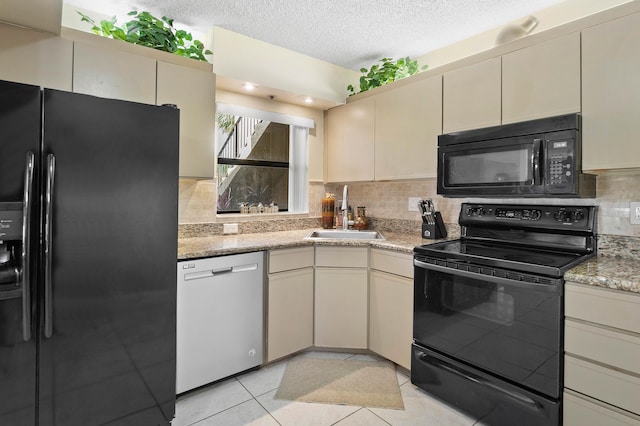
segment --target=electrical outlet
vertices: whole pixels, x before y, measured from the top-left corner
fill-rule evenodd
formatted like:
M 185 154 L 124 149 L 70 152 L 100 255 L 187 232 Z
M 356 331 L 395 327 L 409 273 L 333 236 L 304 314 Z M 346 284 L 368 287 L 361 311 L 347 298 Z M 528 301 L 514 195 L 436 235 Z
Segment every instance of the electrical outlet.
M 419 211 L 418 204 L 418 203 L 421 199 L 421 197 L 409 197 L 408 200 L 408 211 Z
M 238 224 L 232 224 L 226 223 L 224 224 L 223 225 L 223 234 L 237 234 L 238 232 Z
M 630 223 L 633 224 L 640 225 L 640 202 L 631 202 L 630 205 Z

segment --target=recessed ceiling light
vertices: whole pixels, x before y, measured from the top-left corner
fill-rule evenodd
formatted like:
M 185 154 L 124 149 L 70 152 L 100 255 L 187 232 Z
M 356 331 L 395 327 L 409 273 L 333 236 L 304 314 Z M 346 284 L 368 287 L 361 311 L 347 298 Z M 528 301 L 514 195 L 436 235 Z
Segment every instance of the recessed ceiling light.
M 308 97 L 308 96 L 304 98 L 304 102 L 308 104 L 310 104 L 314 102 L 314 99 L 312 97 Z
M 248 91 L 252 91 L 258 88 L 259 86 L 256 84 L 248 82 L 247 82 L 242 85 L 242 86 L 244 89 Z

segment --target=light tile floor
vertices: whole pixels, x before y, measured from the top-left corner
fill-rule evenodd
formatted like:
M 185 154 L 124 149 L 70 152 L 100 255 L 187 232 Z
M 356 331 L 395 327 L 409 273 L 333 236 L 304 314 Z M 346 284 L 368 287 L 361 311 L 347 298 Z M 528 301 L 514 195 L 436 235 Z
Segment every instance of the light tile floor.
M 477 421 L 434 399 L 411 384 L 409 377 L 397 371 L 397 374 L 405 409 L 399 410 L 354 406 L 310 403 L 273 400 L 285 370 L 287 361 L 285 360 L 214 384 L 182 396 L 177 400 L 176 413 L 172 426 L 211 426 L 215 425 L 228 426 L 250 425 L 259 426 L 279 425 L 284 426 L 327 426 L 331 425 L 348 426 L 422 425 L 445 426 L 464 426 L 481 425 Z M 303 357 L 316 357 L 348 359 L 375 360 L 374 356 L 329 352 L 307 352 L 296 356 Z

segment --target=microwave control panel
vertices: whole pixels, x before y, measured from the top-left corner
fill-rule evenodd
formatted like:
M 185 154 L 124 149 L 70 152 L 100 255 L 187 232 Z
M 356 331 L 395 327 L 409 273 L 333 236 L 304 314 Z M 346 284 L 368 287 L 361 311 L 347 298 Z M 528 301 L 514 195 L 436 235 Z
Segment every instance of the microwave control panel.
M 546 161 L 547 167 L 547 183 L 552 192 L 556 187 L 564 185 L 572 185 L 574 181 L 574 150 L 574 139 L 561 139 L 559 140 L 550 140 L 546 141 L 547 147 L 547 157 Z

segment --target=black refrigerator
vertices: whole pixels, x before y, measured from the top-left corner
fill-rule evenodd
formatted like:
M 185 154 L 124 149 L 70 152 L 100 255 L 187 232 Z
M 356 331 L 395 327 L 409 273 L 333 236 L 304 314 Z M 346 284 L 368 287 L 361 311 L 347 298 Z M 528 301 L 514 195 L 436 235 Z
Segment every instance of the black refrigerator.
M 179 111 L 173 106 L 155 106 L 95 97 L 9 82 L 0 81 L 0 425 L 20 426 L 25 425 L 168 425 L 175 413 L 175 358 Z

